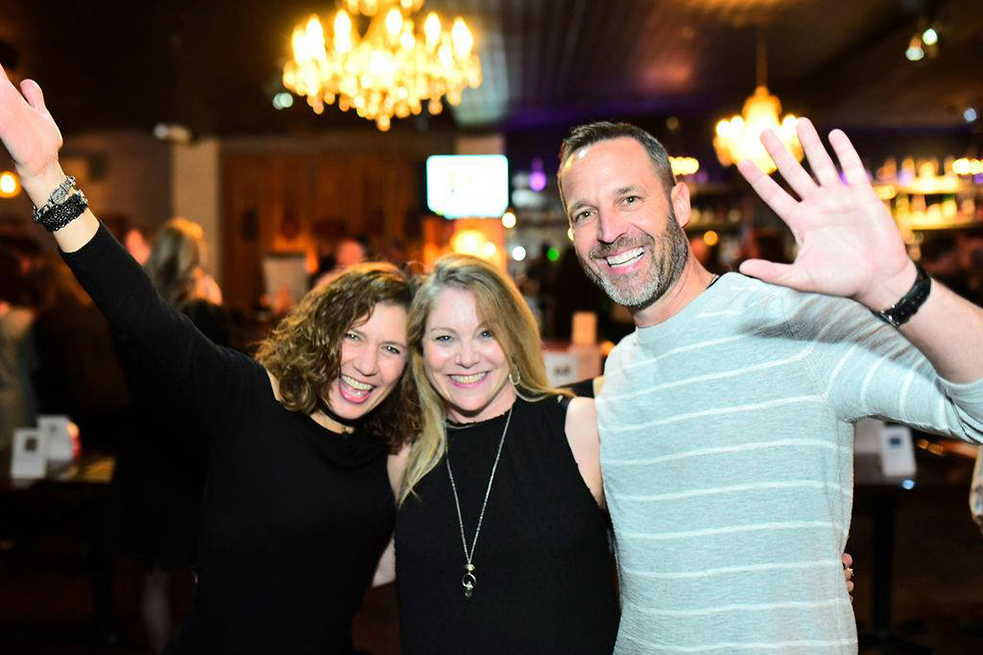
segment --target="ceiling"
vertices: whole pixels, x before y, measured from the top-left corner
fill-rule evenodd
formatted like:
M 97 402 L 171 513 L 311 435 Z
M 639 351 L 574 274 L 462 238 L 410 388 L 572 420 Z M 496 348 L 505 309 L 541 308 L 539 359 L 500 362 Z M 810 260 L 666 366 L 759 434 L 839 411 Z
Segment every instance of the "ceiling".
M 481 88 L 467 92 L 455 115 L 397 121 L 394 129 L 426 129 L 431 126 L 520 129 L 566 125 L 588 116 L 720 115 L 738 110 L 755 83 L 755 34 L 759 30 L 767 45 L 769 87 L 782 98 L 786 110 L 849 126 L 894 127 L 951 127 L 963 125 L 962 112 L 968 105 L 983 106 L 983 1 L 969 0 L 428 0 L 424 8 L 465 16 L 476 29 L 486 80 Z M 33 76 L 45 89 L 48 105 L 65 132 L 110 128 L 148 129 L 159 121 L 186 124 L 195 135 L 308 132 L 326 129 L 374 129 L 370 123 L 331 108 L 317 117 L 301 102 L 277 112 L 271 102 L 293 25 L 315 11 L 328 14 L 333 1 L 173 0 L 58 2 L 50 0 L 0 0 L 0 59 L 15 77 Z M 922 18 L 932 19 L 940 35 L 939 56 L 914 63 L 906 61 L 903 51 Z

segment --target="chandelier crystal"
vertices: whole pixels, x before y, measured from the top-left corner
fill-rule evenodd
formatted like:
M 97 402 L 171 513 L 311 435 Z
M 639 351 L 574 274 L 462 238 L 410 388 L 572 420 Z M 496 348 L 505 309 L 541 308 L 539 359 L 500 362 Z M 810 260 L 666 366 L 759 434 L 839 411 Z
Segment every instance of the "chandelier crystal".
M 757 47 L 757 70 L 758 84 L 753 94 L 745 101 L 741 115 L 735 115 L 717 122 L 713 144 L 721 165 L 728 166 L 747 158 L 768 174 L 776 170 L 776 165 L 761 143 L 760 136 L 764 129 L 772 129 L 785 147 L 801 162 L 803 151 L 795 131 L 797 117 L 790 113 L 781 118 L 781 104 L 778 98 L 770 93 L 765 83 L 766 75 L 766 56 L 763 42 L 759 37 Z
M 343 111 L 354 109 L 359 116 L 374 121 L 381 131 L 389 130 L 392 119 L 421 113 L 425 101 L 430 114 L 438 114 L 443 110 L 442 98 L 455 107 L 459 102 L 464 88 L 477 88 L 482 82 L 481 63 L 475 50 L 472 32 L 463 18 L 455 17 L 448 31 L 438 13 L 430 12 L 417 30 L 413 17 L 422 7 L 424 0 L 344 0 L 333 18 L 331 36 L 327 38 L 320 19 L 316 14 L 294 29 L 292 39 L 292 58 L 284 65 L 282 80 L 286 88 L 306 98 L 314 113 L 321 114 L 326 104 L 336 104 Z M 361 36 L 355 24 L 361 15 L 368 20 L 368 29 Z

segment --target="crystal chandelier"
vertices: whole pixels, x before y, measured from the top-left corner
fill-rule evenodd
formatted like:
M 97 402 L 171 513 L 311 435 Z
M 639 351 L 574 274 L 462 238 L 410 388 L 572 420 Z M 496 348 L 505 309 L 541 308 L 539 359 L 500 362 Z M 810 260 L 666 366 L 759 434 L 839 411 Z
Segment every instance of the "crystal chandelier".
M 768 174 L 777 168 L 761 143 L 760 136 L 764 128 L 773 130 L 787 149 L 800 161 L 804 155 L 795 131 L 797 119 L 792 113 L 780 118 L 781 104 L 778 98 L 770 93 L 766 85 L 766 54 L 763 42 L 759 35 L 757 43 L 757 86 L 754 92 L 745 102 L 741 115 L 734 115 L 717 123 L 713 144 L 721 165 L 728 166 L 743 159 L 750 159 Z
M 335 104 L 344 112 L 353 107 L 359 116 L 374 121 L 381 131 L 389 130 L 393 117 L 402 118 L 422 112 L 424 100 L 431 115 L 442 112 L 442 96 L 452 105 L 458 105 L 464 88 L 480 86 L 482 79 L 481 67 L 471 31 L 463 18 L 456 16 L 449 31 L 444 29 L 441 18 L 433 11 L 427 15 L 418 32 L 412 16 L 422 8 L 424 0 L 344 0 L 333 18 L 332 35 L 327 40 L 320 20 L 316 14 L 294 29 L 292 39 L 293 56 L 284 66 L 282 80 L 286 88 L 306 98 L 315 113 L 323 113 L 325 104 Z M 355 24 L 361 15 L 369 23 L 363 37 Z

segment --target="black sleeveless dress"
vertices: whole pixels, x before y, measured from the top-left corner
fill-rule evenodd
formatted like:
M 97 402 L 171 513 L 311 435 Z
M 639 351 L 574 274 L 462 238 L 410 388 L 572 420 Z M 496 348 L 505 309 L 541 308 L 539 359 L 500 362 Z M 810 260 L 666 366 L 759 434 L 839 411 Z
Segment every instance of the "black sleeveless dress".
M 395 540 L 402 651 L 404 655 L 426 654 L 610 654 L 614 648 L 619 618 L 615 570 L 608 540 L 607 521 L 583 481 L 564 433 L 567 398 L 550 398 L 537 402 L 516 401 L 472 562 L 477 581 L 471 599 L 465 597 L 462 582 L 465 561 L 459 524 L 445 461 L 423 479 L 398 513 Z M 506 419 L 504 415 L 468 427 L 448 430 L 449 451 L 469 548 L 474 538 L 475 528 Z

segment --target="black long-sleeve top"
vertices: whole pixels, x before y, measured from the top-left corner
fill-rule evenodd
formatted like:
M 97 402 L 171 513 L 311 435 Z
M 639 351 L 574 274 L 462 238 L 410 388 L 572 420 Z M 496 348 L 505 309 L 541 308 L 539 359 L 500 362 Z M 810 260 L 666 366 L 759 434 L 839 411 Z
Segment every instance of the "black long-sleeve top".
M 357 434 L 348 437 L 326 430 L 304 414 L 287 411 L 275 398 L 266 372 L 257 362 L 231 349 L 215 346 L 157 294 L 146 274 L 102 225 L 88 245 L 63 257 L 114 328 L 154 360 L 169 382 L 182 388 L 207 428 L 210 450 L 197 569 L 198 583 L 193 608 L 170 649 L 171 653 L 299 654 L 350 653 L 351 624 L 394 525 L 394 501 L 386 470 L 387 451 L 382 443 Z

